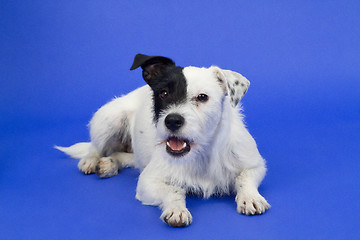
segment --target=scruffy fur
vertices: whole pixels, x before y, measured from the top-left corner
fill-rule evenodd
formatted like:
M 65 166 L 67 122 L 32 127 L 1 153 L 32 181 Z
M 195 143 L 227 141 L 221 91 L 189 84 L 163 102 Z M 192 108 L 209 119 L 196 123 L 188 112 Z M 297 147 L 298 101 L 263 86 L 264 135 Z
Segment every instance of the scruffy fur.
M 238 73 L 213 66 L 208 68 L 187 67 L 183 68 L 175 67 L 173 60 L 163 57 L 152 57 L 140 54 L 135 57 L 132 69 L 142 66 L 144 79 L 148 84 L 124 96 L 115 99 L 100 108 L 94 115 L 89 124 L 91 139 L 91 143 L 79 143 L 67 148 L 61 147 L 56 148 L 79 160 L 79 169 L 86 174 L 96 173 L 103 178 L 115 176 L 120 168 L 135 167 L 141 171 L 136 190 L 136 198 L 144 204 L 157 206 L 162 210 L 161 219 L 173 227 L 183 227 L 192 223 L 192 217 L 186 206 L 185 199 L 188 192 L 204 195 L 205 199 L 215 194 L 236 193 L 237 211 L 246 215 L 263 214 L 270 206 L 257 190 L 266 172 L 265 160 L 260 155 L 254 140 L 245 127 L 241 110 L 237 105 L 249 87 L 249 81 Z M 184 143 L 190 150 L 178 156 L 170 153 L 167 148 L 171 137 L 178 139 L 184 139 Z M 183 117 L 178 130 L 170 129 L 167 120 L 170 114 Z M 209 98 L 200 100 L 199 94 L 205 94 Z

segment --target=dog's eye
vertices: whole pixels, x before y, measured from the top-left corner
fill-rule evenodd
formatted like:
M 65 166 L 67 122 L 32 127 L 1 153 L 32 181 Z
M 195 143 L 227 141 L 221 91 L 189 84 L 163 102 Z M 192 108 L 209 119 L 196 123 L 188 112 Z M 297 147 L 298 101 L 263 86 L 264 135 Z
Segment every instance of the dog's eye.
M 209 99 L 208 95 L 201 93 L 203 94 L 199 94 L 197 97 L 197 100 L 201 102 L 205 102 L 208 101 L 208 97 Z
M 159 97 L 162 99 L 164 99 L 168 96 L 168 92 L 166 90 L 162 90 L 160 94 L 159 93 Z

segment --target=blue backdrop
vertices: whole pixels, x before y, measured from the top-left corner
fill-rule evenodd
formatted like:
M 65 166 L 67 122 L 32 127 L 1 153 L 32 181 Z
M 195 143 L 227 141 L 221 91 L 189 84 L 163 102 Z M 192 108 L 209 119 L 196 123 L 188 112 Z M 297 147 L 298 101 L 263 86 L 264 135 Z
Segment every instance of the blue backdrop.
M 110 1 L 0 1 L 0 239 L 233 239 L 360 239 L 359 175 L 360 151 L 360 1 L 354 1 Z M 97 109 L 115 96 L 120 96 L 144 84 L 140 70 L 129 72 L 133 57 L 138 53 L 171 57 L 180 66 L 206 66 L 215 65 L 240 72 L 251 81 L 251 86 L 243 101 L 248 128 L 257 141 L 261 153 L 267 160 L 269 172 L 259 189 L 273 207 L 263 216 L 250 217 L 237 214 L 234 196 L 206 200 L 190 197 L 186 203 L 194 218 L 193 225 L 184 229 L 172 229 L 159 220 L 160 212 L 156 207 L 143 206 L 134 198 L 138 171 L 133 169 L 123 170 L 120 175 L 109 179 L 100 179 L 95 175 L 85 176 L 76 169 L 77 162 L 52 149 L 53 144 L 66 145 L 89 140 L 86 124 Z

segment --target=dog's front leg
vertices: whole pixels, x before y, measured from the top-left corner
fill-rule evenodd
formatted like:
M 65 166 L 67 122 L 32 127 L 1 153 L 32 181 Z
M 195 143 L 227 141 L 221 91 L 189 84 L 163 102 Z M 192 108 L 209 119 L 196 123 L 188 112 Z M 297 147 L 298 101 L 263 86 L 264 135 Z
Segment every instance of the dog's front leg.
M 236 189 L 237 193 L 236 197 L 237 207 L 237 212 L 248 215 L 261 214 L 270 208 L 270 204 L 265 200 L 265 198 L 260 195 L 258 191 L 258 187 L 265 175 L 266 169 L 263 165 L 258 167 L 249 169 L 244 169 L 239 175 L 236 179 Z
M 189 225 L 192 221 L 192 217 L 190 213 L 186 207 L 186 201 L 185 203 L 186 194 L 185 190 L 179 187 L 171 185 L 165 182 L 162 178 L 151 175 L 145 169 L 140 176 L 138 182 L 137 189 L 136 198 L 146 205 L 151 205 L 160 207 L 162 210 L 161 218 L 164 222 L 173 227 L 185 227 Z

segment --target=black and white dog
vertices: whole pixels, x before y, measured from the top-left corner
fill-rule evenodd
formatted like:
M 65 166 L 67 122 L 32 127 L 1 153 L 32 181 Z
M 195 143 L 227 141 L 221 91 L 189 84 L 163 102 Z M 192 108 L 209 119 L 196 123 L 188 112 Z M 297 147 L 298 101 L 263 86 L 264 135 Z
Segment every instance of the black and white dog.
M 86 174 L 96 173 L 102 178 L 117 175 L 119 169 L 126 167 L 135 167 L 141 170 L 136 191 L 136 198 L 144 204 L 159 206 L 162 210 L 161 220 L 174 227 L 183 227 L 192 223 L 192 217 L 186 206 L 185 200 L 187 192 L 198 193 L 206 198 L 214 194 L 223 194 L 236 193 L 237 212 L 249 215 L 264 213 L 270 206 L 257 190 L 266 172 L 265 160 L 260 156 L 255 142 L 243 123 L 243 117 L 239 112 L 238 104 L 251 83 L 240 74 L 229 70 L 223 70 L 214 66 L 209 68 L 179 67 L 169 58 L 158 56 L 148 56 L 139 54 L 135 56 L 131 71 L 141 66 L 143 70 L 142 75 L 147 85 L 135 90 L 127 95 L 115 99 L 100 108 L 94 115 L 90 123 L 91 143 L 77 143 L 67 148 L 55 147 L 75 158 L 81 159 L 78 165 L 80 170 Z

